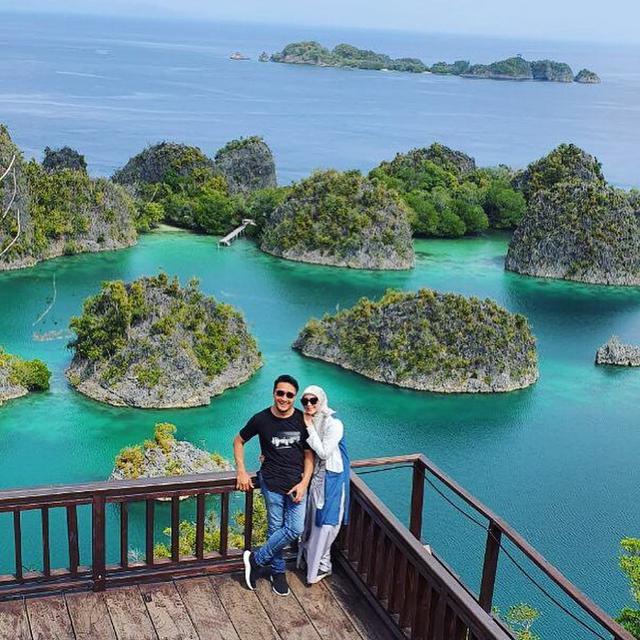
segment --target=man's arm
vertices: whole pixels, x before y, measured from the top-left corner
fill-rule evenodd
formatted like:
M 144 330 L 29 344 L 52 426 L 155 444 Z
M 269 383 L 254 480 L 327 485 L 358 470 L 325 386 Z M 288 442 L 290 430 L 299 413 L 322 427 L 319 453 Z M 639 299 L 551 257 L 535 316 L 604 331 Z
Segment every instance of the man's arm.
M 244 441 L 239 434 L 234 438 L 233 445 L 234 456 L 236 467 L 236 487 L 238 490 L 247 491 L 253 488 L 253 484 L 249 475 L 246 470 L 244 462 Z
M 304 469 L 301 481 L 293 487 L 287 492 L 287 496 L 293 494 L 293 501 L 297 503 L 301 502 L 306 493 L 313 473 L 314 465 L 314 457 L 313 452 L 309 449 L 304 449 Z

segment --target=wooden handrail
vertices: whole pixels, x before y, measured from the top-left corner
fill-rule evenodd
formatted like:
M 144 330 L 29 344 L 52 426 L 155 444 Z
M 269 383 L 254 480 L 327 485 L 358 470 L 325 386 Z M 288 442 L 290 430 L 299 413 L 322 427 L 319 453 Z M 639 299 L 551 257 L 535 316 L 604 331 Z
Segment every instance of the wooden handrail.
M 422 454 L 410 454 L 406 455 L 355 461 L 351 467 L 356 469 L 370 467 L 398 465 L 412 463 L 414 467 L 414 480 L 416 467 L 432 475 L 488 521 L 488 534 L 483 577 L 480 593 L 480 602 L 485 610 L 491 610 L 494 583 L 500 545 L 500 537 L 505 536 L 554 583 L 563 591 L 584 611 L 595 621 L 614 636 L 615 640 L 634 640 L 633 636 L 622 627 L 572 583 L 521 535 L 517 531 L 458 483 L 451 478 L 428 458 Z M 411 519 L 417 521 L 417 517 L 412 508 Z

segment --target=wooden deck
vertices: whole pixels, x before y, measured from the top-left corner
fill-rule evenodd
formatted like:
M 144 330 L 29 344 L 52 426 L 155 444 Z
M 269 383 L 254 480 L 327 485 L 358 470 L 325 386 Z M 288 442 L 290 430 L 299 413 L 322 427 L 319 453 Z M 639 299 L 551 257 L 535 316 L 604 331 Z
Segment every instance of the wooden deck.
M 267 580 L 259 580 L 256 592 L 247 591 L 241 573 L 192 578 L 109 589 L 100 593 L 80 592 L 0 602 L 0 640 L 330 640 L 386 640 L 391 638 L 381 621 L 344 575 L 338 573 L 311 587 L 307 587 L 299 574 L 289 573 L 291 594 L 285 598 L 274 595 Z

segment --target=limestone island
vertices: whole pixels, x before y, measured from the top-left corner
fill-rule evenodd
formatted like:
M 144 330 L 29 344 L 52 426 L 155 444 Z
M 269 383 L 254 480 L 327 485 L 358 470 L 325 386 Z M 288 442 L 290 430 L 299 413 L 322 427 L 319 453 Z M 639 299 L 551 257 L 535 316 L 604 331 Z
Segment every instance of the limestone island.
M 547 156 L 532 164 L 515 180 L 526 195 L 528 202 L 526 211 L 510 242 L 505 264 L 507 270 L 531 276 L 563 279 L 595 284 L 640 286 L 640 203 L 634 194 L 614 188 L 607 184 L 597 160 L 574 145 L 561 145 Z
M 174 476 L 227 471 L 232 469 L 231 464 L 217 453 L 210 453 L 193 445 L 189 442 L 175 439 L 176 426 L 170 423 L 156 423 L 153 439 L 147 439 L 141 444 L 125 447 L 117 454 L 110 480 L 117 480 Z
M 422 289 L 415 293 L 388 291 L 378 302 L 363 298 L 353 307 L 319 320 L 313 319 L 303 328 L 293 346 L 304 355 L 332 363 L 377 381 L 412 389 L 444 393 L 485 393 L 506 392 L 527 387 L 538 379 L 536 341 L 524 316 L 510 313 L 490 299 L 480 300 L 450 293 L 443 294 L 427 289 Z
M 0 271 L 30 267 L 41 261 L 63 255 L 118 249 L 136 244 L 138 223 L 133 201 L 124 189 L 105 179 L 92 179 L 87 174 L 83 156 L 67 147 L 59 150 L 46 149 L 43 165 L 33 160 L 26 163 L 20 151 L 12 141 L 6 128 L 0 124 L 0 176 L 11 164 L 11 169 L 0 183 L 0 210 L 8 213 L 0 223 L 0 253 L 7 250 L 0 259 Z
M 293 185 L 282 203 L 265 220 L 260 245 L 261 250 L 276 256 L 295 261 L 360 269 L 387 270 L 400 270 L 413 268 L 415 259 L 407 211 L 400 199 L 382 184 L 377 184 L 364 177 L 357 171 L 339 172 L 331 170 L 317 173 Z
M 69 345 L 75 352 L 66 374 L 71 386 L 93 399 L 113 405 L 146 408 L 172 408 L 208 405 L 211 397 L 244 383 L 262 364 L 261 356 L 241 314 L 229 305 L 220 303 L 201 293 L 195 279 L 182 289 L 177 278 L 170 279 L 162 273 L 154 277 L 144 277 L 130 283 L 114 281 L 104 283 L 100 292 L 84 301 L 82 315 L 72 318 L 70 326 L 77 336 Z
M 597 84 L 601 82 L 600 77 L 596 73 L 585 68 L 583 69 L 575 76 L 574 81 L 578 83 L 589 84 Z
M 113 175 L 113 181 L 125 187 L 134 198 L 139 217 L 149 229 L 161 222 L 212 234 L 225 234 L 239 224 L 243 217 L 251 217 L 253 213 L 246 201 L 254 191 L 275 189 L 277 185 L 275 163 L 271 151 L 262 138 L 252 136 L 229 142 L 211 159 L 198 147 L 172 142 L 164 142 L 148 147 L 133 157 Z
M 640 367 L 640 346 L 621 343 L 617 336 L 612 336 L 609 341 L 600 347 L 596 353 L 595 363 L 598 365 L 611 365 L 633 367 Z
M 453 75 L 469 78 L 477 78 L 499 80 L 533 80 L 568 83 L 575 82 L 592 83 L 599 81 L 598 75 L 584 68 L 576 77 L 568 64 L 547 59 L 528 61 L 519 55 L 489 64 L 472 64 L 467 60 L 458 60 L 453 63 L 437 62 L 430 67 L 418 58 L 392 58 L 385 54 L 358 48 L 348 44 L 339 44 L 331 50 L 314 41 L 302 41 L 288 44 L 281 52 L 273 53 L 269 59 L 273 62 L 280 63 L 386 71 L 395 71 L 415 73 L 431 73 L 441 75 Z M 263 53 L 260 58 L 263 62 L 267 60 L 267 54 Z
M 43 362 L 37 359 L 31 360 L 24 360 L 16 356 L 7 353 L 0 346 L 0 405 L 9 400 L 25 396 L 30 392 L 48 390 L 51 373 Z

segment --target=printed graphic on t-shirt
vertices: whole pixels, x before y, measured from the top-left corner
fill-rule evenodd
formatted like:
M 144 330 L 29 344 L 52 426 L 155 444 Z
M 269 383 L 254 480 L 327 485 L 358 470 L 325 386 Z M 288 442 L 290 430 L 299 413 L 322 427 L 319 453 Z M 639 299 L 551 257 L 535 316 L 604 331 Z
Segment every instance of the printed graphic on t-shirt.
M 271 444 L 277 449 L 281 449 L 290 448 L 294 445 L 298 444 L 301 439 L 301 433 L 298 431 L 281 431 L 271 438 Z

